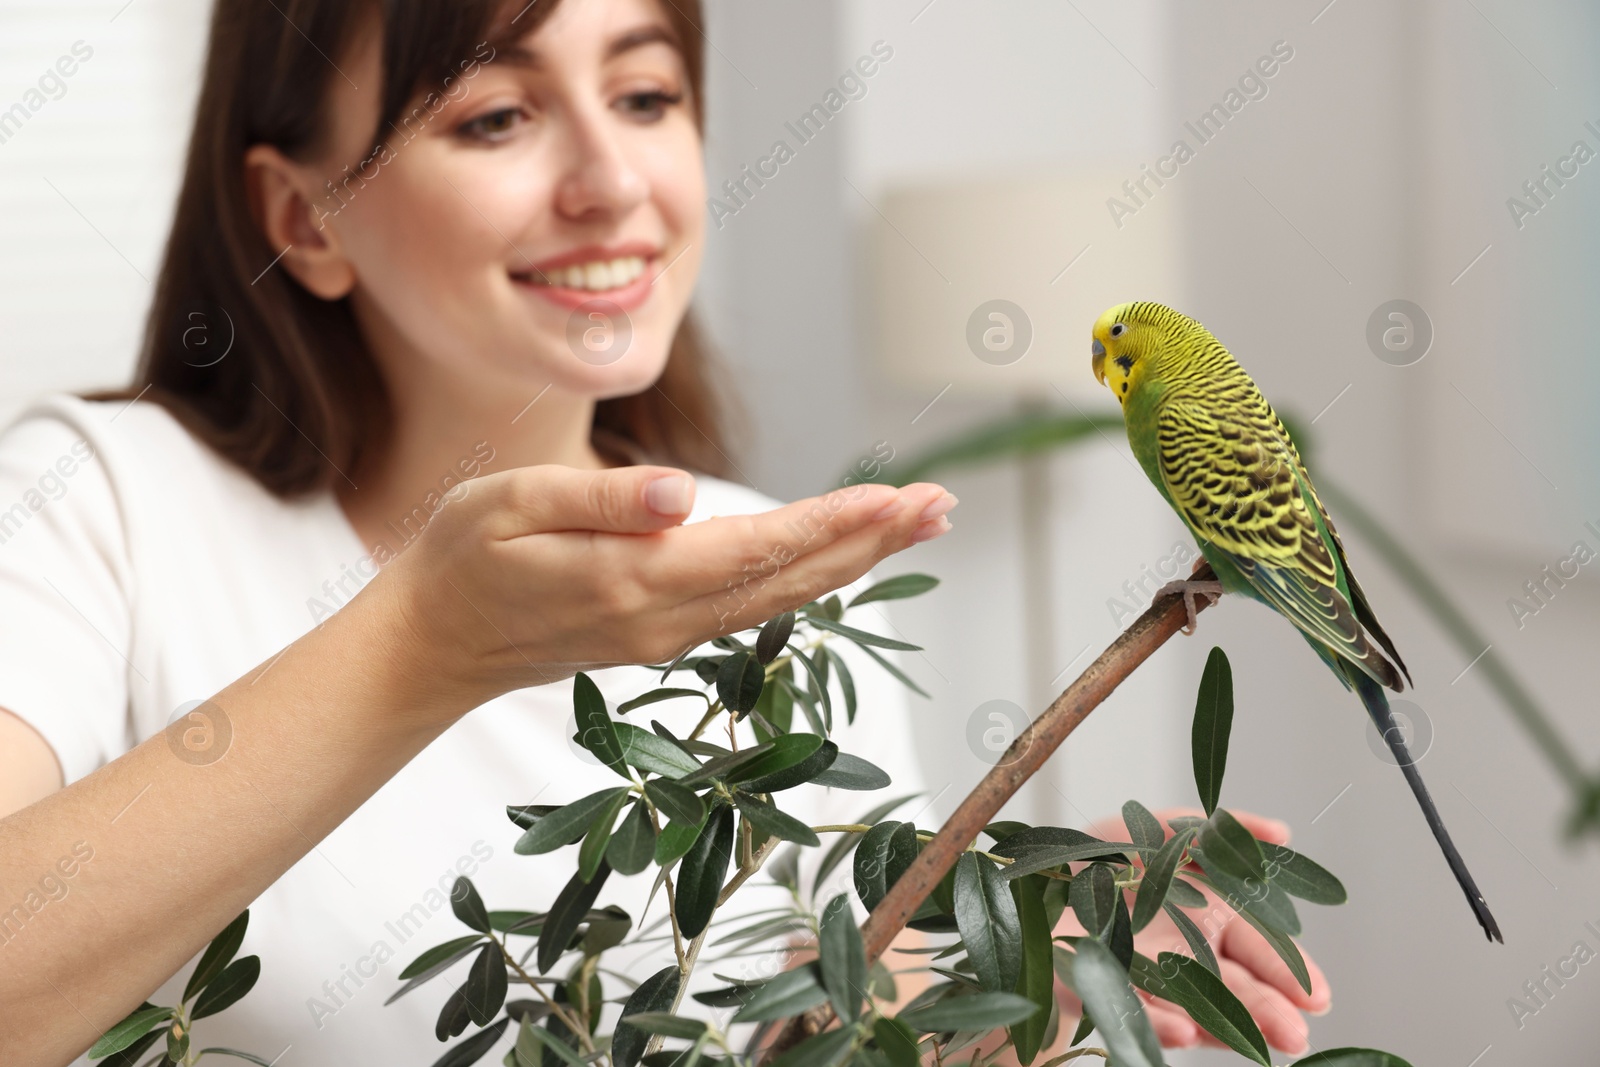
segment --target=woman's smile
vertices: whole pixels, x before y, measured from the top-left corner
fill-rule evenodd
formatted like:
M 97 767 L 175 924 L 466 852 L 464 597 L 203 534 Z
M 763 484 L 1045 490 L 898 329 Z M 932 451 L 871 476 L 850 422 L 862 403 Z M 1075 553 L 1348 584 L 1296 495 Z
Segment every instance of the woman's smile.
M 603 246 L 589 245 L 538 261 L 526 270 L 510 272 L 511 279 L 524 291 L 568 309 L 575 309 L 600 298 L 625 311 L 634 310 L 648 299 L 661 270 L 659 245 L 636 241 Z

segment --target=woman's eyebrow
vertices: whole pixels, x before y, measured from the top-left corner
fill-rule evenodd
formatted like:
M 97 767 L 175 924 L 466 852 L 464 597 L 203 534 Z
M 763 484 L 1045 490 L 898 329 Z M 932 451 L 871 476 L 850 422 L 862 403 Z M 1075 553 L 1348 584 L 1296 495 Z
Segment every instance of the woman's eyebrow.
M 663 24 L 651 24 L 626 31 L 611 40 L 605 50 L 604 59 L 609 60 L 633 50 L 655 44 L 665 44 L 677 50 L 680 46 L 677 36 Z M 544 60 L 537 50 L 520 44 L 505 46 L 490 63 L 503 63 L 516 67 L 537 70 L 544 68 Z

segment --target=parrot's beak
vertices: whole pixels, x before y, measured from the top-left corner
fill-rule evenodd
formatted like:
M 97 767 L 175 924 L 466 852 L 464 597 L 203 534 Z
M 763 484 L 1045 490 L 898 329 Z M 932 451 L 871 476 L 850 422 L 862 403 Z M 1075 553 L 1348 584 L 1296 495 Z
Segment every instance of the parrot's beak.
M 1104 367 L 1106 355 L 1106 350 L 1103 343 L 1096 337 L 1092 344 L 1092 366 L 1093 372 L 1101 385 L 1106 384 L 1106 377 Z

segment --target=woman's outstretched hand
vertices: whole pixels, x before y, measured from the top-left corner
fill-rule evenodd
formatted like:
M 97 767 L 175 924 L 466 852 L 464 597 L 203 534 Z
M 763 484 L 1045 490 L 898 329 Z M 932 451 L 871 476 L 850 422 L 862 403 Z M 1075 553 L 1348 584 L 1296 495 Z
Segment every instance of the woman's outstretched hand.
M 1301 950 L 1311 979 L 1311 992 L 1307 994 L 1263 937 L 1212 892 L 1198 886 L 1208 899 L 1205 911 L 1185 909 L 1206 936 L 1217 959 L 1223 980 L 1247 1009 L 1271 1047 L 1295 1056 L 1309 1049 L 1307 1014 L 1320 1015 L 1328 1012 L 1332 999 L 1326 978 L 1310 955 Z M 1164 1047 L 1224 1046 L 1198 1026 L 1184 1009 L 1137 990 L 1156 1035 Z M 1153 960 L 1161 951 L 1192 955 L 1184 937 L 1164 911 L 1134 937 L 1135 950 Z M 1261 841 L 1282 845 L 1288 844 L 1289 828 L 1285 823 L 1234 809 L 1234 816 Z M 1128 841 L 1126 826 L 1119 815 L 1096 823 L 1088 832 L 1105 840 Z M 1154 812 L 1164 828 L 1170 818 L 1205 815 L 1199 809 L 1175 808 Z M 1084 934 L 1069 908 L 1056 928 L 1056 933 Z M 1081 1006 L 1074 995 L 1058 985 L 1064 1013 L 1081 1014 Z
M 581 670 L 631 663 L 660 664 L 710 639 L 757 625 L 856 580 L 888 556 L 949 528 L 942 517 L 923 517 L 932 504 L 939 516 L 954 502 L 938 484 L 858 484 L 759 514 L 720 516 L 683 526 L 694 499 L 694 479 L 681 469 L 643 465 L 595 471 L 541 464 L 485 475 L 466 483 L 467 494 L 439 510 L 416 542 L 380 571 L 362 592 L 394 638 L 394 656 L 417 664 L 415 684 L 468 695 L 467 709 L 506 691 L 562 680 Z

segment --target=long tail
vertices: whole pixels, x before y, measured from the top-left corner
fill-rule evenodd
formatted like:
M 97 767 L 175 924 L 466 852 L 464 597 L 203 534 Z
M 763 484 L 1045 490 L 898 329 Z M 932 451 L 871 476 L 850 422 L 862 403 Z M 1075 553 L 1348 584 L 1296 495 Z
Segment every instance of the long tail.
M 1374 723 L 1394 754 L 1453 873 L 1488 938 L 1504 943 L 1501 932 L 1482 895 L 1448 833 L 1404 741 L 1383 688 L 1360 670 L 1351 669 L 1352 681 Z

